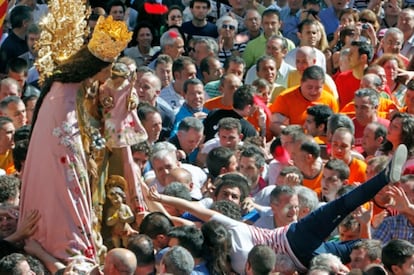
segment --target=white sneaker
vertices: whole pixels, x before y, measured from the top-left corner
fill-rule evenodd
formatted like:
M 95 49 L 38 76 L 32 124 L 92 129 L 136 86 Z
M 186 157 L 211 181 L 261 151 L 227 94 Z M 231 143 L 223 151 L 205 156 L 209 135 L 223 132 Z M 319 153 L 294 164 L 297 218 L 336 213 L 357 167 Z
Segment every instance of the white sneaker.
M 395 151 L 393 156 L 390 162 L 389 162 L 385 171 L 386 176 L 389 180 L 390 183 L 395 183 L 399 181 L 402 174 L 402 169 L 407 159 L 408 154 L 408 150 L 404 144 L 400 144 Z

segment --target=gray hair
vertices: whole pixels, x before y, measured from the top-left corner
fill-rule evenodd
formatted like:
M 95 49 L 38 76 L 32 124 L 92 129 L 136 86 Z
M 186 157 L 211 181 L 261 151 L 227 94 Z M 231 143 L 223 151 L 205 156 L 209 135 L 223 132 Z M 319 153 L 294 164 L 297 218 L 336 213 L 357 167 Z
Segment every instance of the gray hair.
M 15 103 L 17 104 L 21 102 L 22 103 L 23 103 L 22 99 L 20 97 L 16 96 L 10 96 L 3 98 L 0 102 L 0 109 L 3 113 L 5 111 L 10 103 Z
M 237 33 L 238 29 L 238 24 L 237 20 L 230 16 L 226 15 L 225 15 L 221 17 L 216 21 L 216 23 L 217 29 L 220 30 L 225 21 L 230 21 L 233 26 L 234 24 L 235 28 L 235 33 Z
M 395 27 L 390 27 L 392 28 L 388 28 L 384 35 L 383 39 L 386 39 L 389 35 L 396 34 L 402 38 L 402 39 L 404 38 L 404 34 L 403 33 L 400 29 Z
M 175 274 L 190 275 L 194 267 L 194 260 L 190 252 L 181 246 L 173 246 L 163 257 L 161 263 L 165 265 L 165 269 L 167 273 L 171 274 Z
M 271 36 L 270 36 L 267 41 L 268 42 L 272 40 L 281 40 L 282 44 L 282 49 L 288 49 L 288 44 L 287 39 L 280 35 L 275 34 Z
M 162 35 L 160 39 L 160 45 L 163 50 L 165 46 L 169 46 L 174 44 L 178 37 L 182 39 L 181 34 L 174 30 L 169 30 Z
M 218 55 L 219 49 L 217 42 L 212 38 L 208 37 L 199 37 L 201 38 L 196 38 L 194 42 L 194 46 L 197 44 L 202 43 L 206 46 L 207 50 L 212 53 L 216 56 Z
M 300 208 L 305 207 L 309 208 L 309 212 L 311 212 L 318 208 L 319 204 L 318 196 L 317 196 L 316 192 L 311 189 L 304 186 L 295 186 L 293 187 L 298 195 L 299 205 Z
M 338 256 L 328 253 L 323 253 L 316 256 L 311 260 L 310 264 L 310 268 L 318 266 L 319 267 L 324 267 L 328 269 L 332 272 L 334 272 L 338 271 L 343 264 Z
M 371 104 L 376 107 L 379 105 L 379 97 L 377 91 L 373 90 L 375 89 L 367 88 L 362 88 L 364 89 L 360 89 L 355 92 L 355 97 L 359 97 L 360 98 L 364 97 L 368 97 Z
M 176 152 L 173 152 L 165 149 L 161 149 L 152 154 L 150 161 L 152 165 L 154 161 L 155 160 L 159 160 L 170 159 L 174 161 L 178 161 L 177 160 Z
M 17 87 L 17 88 L 20 93 L 20 87 L 18 82 L 14 79 L 10 77 L 9 77 L 2 79 L 0 82 L 0 89 L 4 86 L 8 86 L 8 87 L 13 85 Z
M 178 127 L 178 131 L 182 131 L 187 132 L 191 129 L 193 129 L 198 132 L 203 132 L 204 130 L 204 126 L 202 122 L 198 119 L 194 117 L 185 117 L 180 123 Z
M 165 141 L 162 142 L 158 142 L 154 144 L 152 149 L 154 154 L 155 153 L 158 151 L 165 150 L 169 152 L 174 152 L 174 154 L 177 150 L 176 146 L 169 142 Z

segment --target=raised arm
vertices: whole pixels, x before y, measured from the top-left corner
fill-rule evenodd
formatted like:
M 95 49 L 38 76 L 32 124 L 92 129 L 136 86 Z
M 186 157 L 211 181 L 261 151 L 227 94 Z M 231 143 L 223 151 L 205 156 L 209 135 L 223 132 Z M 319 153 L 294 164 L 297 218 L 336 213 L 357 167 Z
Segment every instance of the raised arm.
M 206 222 L 210 220 L 214 214 L 218 212 L 202 207 L 198 202 L 192 202 L 188 201 L 178 198 L 166 195 L 159 194 L 155 187 L 151 187 L 148 195 L 149 199 L 173 206 L 176 208 L 189 212 L 193 215 L 202 220 Z

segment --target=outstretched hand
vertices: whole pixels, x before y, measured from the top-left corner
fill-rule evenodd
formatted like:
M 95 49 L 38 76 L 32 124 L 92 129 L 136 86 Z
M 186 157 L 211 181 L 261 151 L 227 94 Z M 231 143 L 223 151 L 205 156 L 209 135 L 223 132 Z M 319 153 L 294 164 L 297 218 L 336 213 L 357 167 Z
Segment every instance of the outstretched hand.
M 412 207 L 412 206 L 403 188 L 393 185 L 388 189 L 387 194 L 391 196 L 394 200 L 394 204 L 391 207 L 402 213 L 405 212 L 409 211 L 410 207 Z
M 160 202 L 161 200 L 161 195 L 157 190 L 155 186 L 152 186 L 149 190 L 148 197 L 150 200 Z

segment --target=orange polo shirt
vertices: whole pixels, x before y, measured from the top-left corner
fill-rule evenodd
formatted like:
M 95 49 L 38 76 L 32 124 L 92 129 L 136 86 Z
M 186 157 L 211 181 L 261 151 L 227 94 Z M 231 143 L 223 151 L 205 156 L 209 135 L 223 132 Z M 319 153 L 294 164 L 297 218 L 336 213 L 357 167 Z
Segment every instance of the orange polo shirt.
M 321 95 L 319 99 L 315 101 L 309 101 L 303 97 L 300 91 L 300 87 L 296 86 L 286 90 L 278 96 L 270 107 L 270 111 L 273 113 L 279 113 L 289 118 L 289 124 L 296 124 L 303 125 L 305 121 L 307 115 L 306 111 L 308 107 L 313 106 L 319 104 L 323 104 L 327 105 L 331 108 L 334 113 L 338 113 L 338 103 L 335 99 L 328 91 L 322 90 Z
M 366 180 L 366 172 L 367 164 L 363 161 L 356 158 L 353 158 L 350 164 L 349 165 L 350 171 L 349 180 L 349 184 L 351 184 L 355 182 L 364 183 Z
M 222 97 L 224 96 L 219 96 L 208 100 L 205 102 L 204 107 L 210 111 L 216 109 L 221 109 L 230 110 L 234 107 L 230 106 L 223 105 L 222 101 Z

